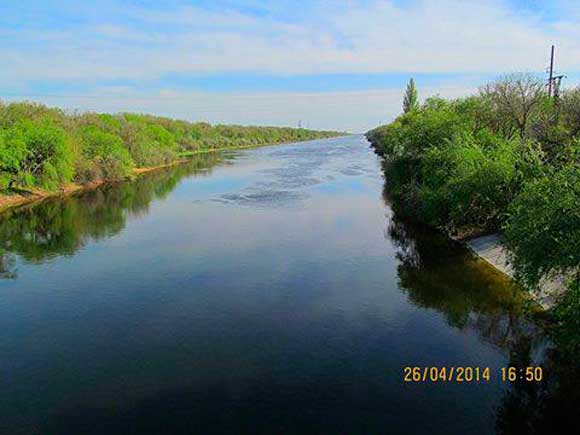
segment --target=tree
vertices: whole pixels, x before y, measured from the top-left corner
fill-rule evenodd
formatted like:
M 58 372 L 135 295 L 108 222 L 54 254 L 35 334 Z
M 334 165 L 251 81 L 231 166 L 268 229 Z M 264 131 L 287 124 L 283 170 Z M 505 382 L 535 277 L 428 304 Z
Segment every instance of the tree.
M 512 256 L 511 260 L 517 276 L 533 289 L 543 277 L 552 278 L 558 275 L 579 277 L 580 253 L 580 167 L 573 162 L 568 166 L 527 184 L 522 190 L 509 207 L 509 215 L 504 234 L 504 240 Z
M 416 86 L 413 78 L 412 77 L 407 85 L 403 102 L 403 110 L 405 114 L 413 110 L 415 110 L 419 107 L 418 100 L 418 94 Z
M 504 76 L 493 82 L 486 85 L 480 89 L 480 93 L 484 98 L 488 100 L 492 107 L 504 124 L 509 124 L 500 128 L 505 132 L 510 130 L 519 132 L 520 137 L 525 138 L 532 123 L 535 117 L 540 114 L 543 103 L 547 97 L 544 84 L 541 80 L 532 74 L 518 73 Z
M 72 180 L 83 183 L 99 180 L 118 180 L 130 175 L 132 167 L 156 166 L 173 162 L 182 154 L 205 148 L 212 149 L 295 141 L 337 136 L 338 132 L 272 127 L 215 126 L 205 123 L 194 123 L 149 115 L 129 113 L 114 114 L 80 113 L 69 113 L 39 104 L 27 102 L 6 104 L 0 100 L 0 191 L 8 189 L 37 187 L 55 189 Z
M 569 132 L 570 136 L 580 136 L 580 86 L 573 89 L 565 91 L 560 98 L 560 104 L 561 116 L 564 126 Z
M 17 123 L 14 127 L 21 130 L 23 139 L 27 150 L 27 155 L 21 166 L 23 186 L 39 185 L 48 189 L 55 189 L 61 184 L 71 180 L 74 172 L 73 163 L 73 156 L 69 141 L 65 131 L 49 119 L 40 118 L 33 121 L 26 119 Z
M 10 129 L 0 130 L 0 189 L 10 188 L 18 181 L 21 170 L 29 152 L 27 148 L 21 131 L 11 127 Z
M 76 180 L 83 182 L 87 182 L 101 179 L 114 180 L 122 179 L 130 175 L 131 168 L 133 163 L 130 155 L 121 138 L 115 135 L 104 131 L 93 125 L 88 125 L 81 130 L 83 154 L 83 158 L 77 162 L 76 173 Z

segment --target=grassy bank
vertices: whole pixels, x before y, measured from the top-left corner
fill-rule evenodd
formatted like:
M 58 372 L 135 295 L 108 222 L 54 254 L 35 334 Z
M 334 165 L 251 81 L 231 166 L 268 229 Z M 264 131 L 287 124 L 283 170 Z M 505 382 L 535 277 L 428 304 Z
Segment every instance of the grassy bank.
M 0 100 L 0 208 L 60 193 L 67 193 L 106 182 L 125 179 L 151 168 L 164 166 L 199 153 L 230 149 L 238 149 L 339 136 L 338 132 L 309 130 L 300 128 L 254 127 L 215 125 L 201 122 L 195 123 L 148 115 L 125 113 L 116 114 L 78 113 L 67 113 L 62 110 L 28 102 L 4 104 Z
M 509 250 L 517 278 L 529 288 L 535 288 L 543 279 L 559 275 L 571 276 L 573 289 L 561 304 L 568 306 L 579 305 L 572 300 L 578 289 L 580 257 L 580 88 L 564 91 L 556 98 L 548 96 L 543 82 L 533 76 L 520 74 L 501 78 L 482 87 L 477 95 L 449 101 L 439 98 L 429 98 L 420 106 L 413 97 L 413 89 L 407 92 L 405 111 L 391 123 L 369 131 L 366 136 L 384 160 L 388 191 L 399 214 L 441 229 L 457 237 L 499 232 L 503 242 Z M 558 312 L 568 320 L 580 318 L 580 312 L 562 309 Z

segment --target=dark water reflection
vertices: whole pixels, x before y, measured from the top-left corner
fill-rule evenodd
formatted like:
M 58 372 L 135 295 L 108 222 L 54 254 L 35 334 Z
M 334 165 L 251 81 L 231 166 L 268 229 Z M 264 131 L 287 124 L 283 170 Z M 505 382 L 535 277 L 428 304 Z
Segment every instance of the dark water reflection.
M 188 163 L 169 168 L 157 170 L 141 177 L 135 182 L 116 183 L 68 197 L 47 199 L 40 204 L 27 205 L 4 212 L 0 217 L 0 248 L 5 256 L 16 254 L 24 260 L 31 262 L 38 262 L 62 255 L 72 255 L 84 246 L 89 240 L 96 241 L 116 235 L 125 227 L 127 216 L 136 216 L 148 214 L 151 201 L 165 198 L 183 178 L 195 175 L 199 176 L 210 175 L 212 167 L 227 162 L 222 154 L 210 153 L 197 156 Z M 10 263 L 5 260 L 0 263 L 0 273 L 4 273 L 4 277 L 15 277 L 15 272 L 10 272 Z
M 440 235 L 399 220 L 383 198 L 379 163 L 361 138 L 353 137 L 248 151 L 229 156 L 206 155 L 178 167 L 149 174 L 138 180 L 10 211 L 0 218 L 1 275 L 0 288 L 0 432 L 61 434 L 172 433 L 555 433 L 558 425 L 567 424 L 571 434 L 580 391 L 576 365 L 556 347 L 540 322 L 526 315 L 520 289 Z M 490 366 L 493 382 L 476 384 L 407 384 L 401 381 L 403 366 Z M 536 384 L 501 384 L 498 368 L 542 364 L 546 380 Z

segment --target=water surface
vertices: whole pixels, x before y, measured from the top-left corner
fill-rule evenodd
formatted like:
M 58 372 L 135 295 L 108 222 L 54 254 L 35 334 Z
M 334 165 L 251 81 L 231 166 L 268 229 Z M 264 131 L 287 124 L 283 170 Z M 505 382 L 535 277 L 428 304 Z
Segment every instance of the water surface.
M 112 185 L 71 197 L 52 199 L 0 215 L 0 324 L 0 432 L 61 434 L 168 433 L 301 433 L 396 433 L 467 434 L 527 431 L 531 426 L 548 429 L 555 417 L 568 411 L 558 398 L 564 394 L 554 374 L 561 364 L 554 356 L 554 347 L 538 323 L 525 317 L 519 288 L 439 235 L 398 220 L 383 197 L 384 184 L 378 159 L 361 136 L 341 138 L 196 157 L 192 162 L 146 175 L 134 182 Z M 402 374 L 404 366 L 467 366 L 491 368 L 493 381 L 469 384 L 404 384 Z M 509 385 L 499 381 L 500 366 L 546 364 L 547 380 L 539 385 Z

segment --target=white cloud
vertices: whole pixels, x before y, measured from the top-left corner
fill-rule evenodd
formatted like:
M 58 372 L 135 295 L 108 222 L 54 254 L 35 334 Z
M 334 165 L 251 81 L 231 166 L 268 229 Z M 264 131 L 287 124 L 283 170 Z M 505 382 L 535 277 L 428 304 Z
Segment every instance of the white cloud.
M 248 71 L 278 74 L 311 74 L 341 72 L 450 72 L 454 73 L 483 72 L 491 73 L 518 70 L 542 70 L 545 66 L 548 46 L 557 43 L 560 70 L 580 71 L 580 42 L 577 15 L 570 14 L 549 22 L 536 15 L 512 9 L 500 1 L 475 1 L 421 0 L 403 8 L 389 1 L 361 2 L 322 2 L 310 17 L 295 23 L 284 22 L 271 16 L 259 17 L 234 11 L 215 12 L 190 7 L 162 12 L 154 12 L 142 9 L 127 9 L 125 25 L 109 23 L 103 13 L 102 23 L 89 27 L 79 27 L 74 32 L 24 30 L 15 38 L 27 44 L 4 45 L 0 52 L 4 61 L 0 76 L 3 80 L 59 79 L 154 79 L 170 73 L 202 73 Z
M 44 28 L 35 22 L 24 23 L 18 30 L 0 29 L 1 82 L 6 90 L 34 88 L 34 81 L 65 81 L 82 86 L 97 86 L 105 80 L 120 79 L 134 85 L 121 89 L 98 89 L 86 98 L 45 99 L 46 103 L 63 107 L 103 111 L 143 111 L 194 120 L 204 119 L 213 122 L 250 124 L 295 125 L 300 120 L 309 127 L 363 131 L 391 118 L 399 112 L 402 90 L 379 89 L 352 92 L 239 94 L 211 93 L 200 90 L 176 93 L 171 88 L 158 94 L 147 88 L 158 79 L 179 73 L 184 76 L 220 73 L 254 72 L 279 76 L 313 75 L 327 73 L 448 73 L 460 76 L 465 73 L 498 74 L 517 70 L 541 71 L 545 68 L 550 44 L 557 44 L 557 65 L 560 72 L 571 73 L 580 71 L 580 9 L 574 0 L 559 0 L 561 15 L 547 19 L 542 9 L 534 13 L 515 9 L 502 0 L 479 1 L 417 0 L 401 7 L 401 2 L 379 1 L 338 1 L 321 1 L 290 17 L 286 16 L 281 2 L 272 3 L 266 13 L 259 16 L 234 10 L 204 10 L 194 7 L 153 10 L 130 7 L 110 13 L 104 10 L 85 21 L 80 19 L 59 30 Z M 471 92 L 478 84 L 465 82 L 420 88 L 423 95 L 459 96 Z

